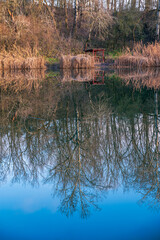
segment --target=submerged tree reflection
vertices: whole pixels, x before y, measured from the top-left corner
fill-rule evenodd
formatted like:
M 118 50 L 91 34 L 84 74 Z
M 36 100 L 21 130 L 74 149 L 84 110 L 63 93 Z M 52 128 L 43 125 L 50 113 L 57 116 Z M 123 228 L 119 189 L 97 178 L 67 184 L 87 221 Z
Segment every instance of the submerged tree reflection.
M 158 92 L 159 91 L 155 90 L 155 107 L 154 122 L 153 129 L 151 137 L 154 139 L 153 144 L 151 147 L 151 149 L 147 149 L 147 156 L 142 163 L 138 166 L 134 176 L 135 180 L 134 181 L 137 186 L 143 197 L 141 198 L 139 202 L 142 203 L 146 203 L 149 207 L 153 208 L 158 209 L 160 208 L 160 167 L 159 142 L 159 124 L 158 117 L 159 119 L 158 112 Z M 150 130 L 148 134 L 151 134 Z
M 16 112 L 19 114 L 15 120 L 9 117 L 9 113 L 12 108 L 12 100 L 9 106 L 1 103 L 1 127 L 0 132 L 1 136 L 0 141 L 0 177 L 1 185 L 8 177 L 12 177 L 12 181 L 18 181 L 31 183 L 32 185 L 37 184 L 41 181 L 53 184 L 54 194 L 60 195 L 61 203 L 60 210 L 68 216 L 80 209 L 81 217 L 87 217 L 92 206 L 98 209 L 97 203 L 100 196 L 103 196 L 110 189 L 116 189 L 121 183 L 125 189 L 133 188 L 142 193 L 141 203 L 145 201 L 147 205 L 159 207 L 160 195 L 159 182 L 160 178 L 159 157 L 159 134 L 158 95 L 156 91 L 154 100 L 154 92 L 150 96 L 150 101 L 153 108 L 146 112 L 146 105 L 144 101 L 143 96 L 134 90 L 130 95 L 131 88 L 119 85 L 119 92 L 115 91 L 116 85 L 109 82 L 110 85 L 100 86 L 91 86 L 81 83 L 76 83 L 64 84 L 57 80 L 57 85 L 50 82 L 42 83 L 41 89 L 35 93 L 33 90 L 29 94 L 24 91 L 17 96 L 9 96 L 7 91 L 3 91 L 3 102 L 7 97 L 14 100 L 14 105 L 20 102 L 17 106 Z M 128 112 L 122 111 L 117 111 L 118 107 L 122 109 L 126 98 L 132 107 L 132 111 Z M 29 105 L 32 108 L 30 112 L 23 115 L 22 107 L 25 103 L 26 109 Z M 122 101 L 116 100 L 116 106 L 113 104 L 118 97 Z

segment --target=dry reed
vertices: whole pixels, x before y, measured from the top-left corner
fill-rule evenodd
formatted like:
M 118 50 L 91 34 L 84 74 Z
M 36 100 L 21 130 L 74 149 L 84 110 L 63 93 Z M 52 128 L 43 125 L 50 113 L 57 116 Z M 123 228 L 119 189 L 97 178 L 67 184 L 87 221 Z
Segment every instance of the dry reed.
M 60 68 L 63 69 L 70 69 L 71 67 L 71 62 L 72 56 L 68 55 L 62 55 L 60 61 Z
M 115 66 L 120 67 L 128 67 L 132 68 L 141 67 L 159 67 L 160 65 L 160 44 L 156 42 L 155 43 L 149 44 L 146 46 L 141 43 L 136 44 L 131 52 L 129 49 L 126 49 L 126 52 L 115 61 Z
M 15 49 L 9 53 L 4 50 L 1 50 L 0 55 L 0 70 L 3 71 L 7 70 L 9 71 L 31 69 L 42 69 L 46 68 L 44 58 L 41 56 L 37 56 L 37 53 L 35 52 L 31 52 L 31 50 L 29 49 L 22 49 L 24 50 L 18 49 L 17 48 Z
M 94 63 L 95 65 L 94 59 L 95 58 L 88 55 L 82 54 L 80 54 L 76 56 L 64 55 L 62 56 L 60 60 L 60 68 L 63 69 L 87 69 L 94 68 Z
M 2 71 L 7 70 L 14 70 L 35 69 L 44 69 L 45 67 L 45 65 L 43 57 L 37 57 L 21 58 L 23 57 L 17 58 L 10 57 L 6 57 L 1 60 L 0 70 L 1 69 Z

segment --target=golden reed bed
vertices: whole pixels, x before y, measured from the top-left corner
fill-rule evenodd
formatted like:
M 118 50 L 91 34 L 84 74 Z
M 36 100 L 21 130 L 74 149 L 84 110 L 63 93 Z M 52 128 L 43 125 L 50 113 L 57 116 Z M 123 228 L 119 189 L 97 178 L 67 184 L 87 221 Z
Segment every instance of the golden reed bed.
M 4 72 L 6 70 L 12 71 L 15 70 L 22 70 L 37 69 L 41 69 L 45 68 L 45 63 L 44 58 L 40 56 L 41 57 L 26 57 L 28 58 L 21 57 L 15 58 L 17 57 L 8 56 L 4 57 L 0 55 L 0 70 Z
M 66 55 L 62 55 L 61 59 L 60 60 L 60 68 L 63 69 L 87 69 L 94 68 L 95 63 L 94 58 L 94 57 L 84 54 L 80 54 L 76 56 Z
M 160 45 L 158 42 L 154 42 L 156 43 L 149 44 L 146 46 L 141 43 L 136 44 L 133 49 L 132 52 L 130 49 L 126 49 L 125 53 L 122 55 L 116 60 L 115 61 L 114 65 L 117 67 L 123 67 L 136 68 L 141 67 L 139 68 L 152 67 L 160 67 Z

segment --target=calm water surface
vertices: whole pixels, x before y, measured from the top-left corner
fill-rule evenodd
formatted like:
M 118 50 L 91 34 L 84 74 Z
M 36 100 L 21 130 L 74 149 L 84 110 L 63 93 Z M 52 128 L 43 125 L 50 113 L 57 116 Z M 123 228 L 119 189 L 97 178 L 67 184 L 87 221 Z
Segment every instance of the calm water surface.
M 27 240 L 38 239 L 69 240 L 88 239 L 96 240 L 103 239 L 160 240 L 160 164 L 159 146 L 160 114 L 160 94 L 158 90 L 158 74 L 141 73 L 141 76 L 129 78 L 130 74 L 118 73 L 121 78 L 114 73 L 100 72 L 74 73 L 60 72 L 11 74 L 1 76 L 0 81 L 0 240 Z

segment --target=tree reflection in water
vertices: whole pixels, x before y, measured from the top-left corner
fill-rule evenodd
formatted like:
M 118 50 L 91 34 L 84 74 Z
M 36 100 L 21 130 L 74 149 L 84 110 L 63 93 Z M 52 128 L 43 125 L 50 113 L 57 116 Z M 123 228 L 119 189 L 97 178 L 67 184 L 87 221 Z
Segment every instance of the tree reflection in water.
M 9 87 L 5 87 L 1 86 L 1 97 L 0 104 L 1 108 L 0 147 L 0 178 L 1 184 L 12 175 L 12 182 L 26 182 L 34 185 L 40 182 L 53 184 L 54 194 L 60 196 L 61 201 L 60 210 L 68 216 L 79 210 L 82 217 L 88 217 L 91 206 L 98 209 L 97 203 L 100 196 L 103 196 L 110 189 L 117 189 L 121 183 L 125 189 L 133 188 L 142 193 L 141 203 L 144 202 L 149 206 L 159 209 L 160 193 L 159 183 L 160 179 L 159 156 L 159 135 L 158 92 L 151 90 L 141 90 L 141 94 L 130 87 L 123 85 L 120 80 L 113 78 L 102 86 L 93 86 L 86 83 L 67 83 L 61 82 L 58 76 L 50 79 L 41 81 L 37 87 L 26 89 L 10 92 Z M 127 100 L 129 110 L 125 109 Z
M 134 179 L 135 183 L 139 186 L 137 186 L 143 197 L 141 198 L 139 202 L 142 203 L 146 203 L 149 207 L 153 208 L 158 209 L 160 208 L 160 168 L 159 163 L 160 165 L 159 156 L 159 126 L 158 117 L 159 119 L 158 112 L 158 92 L 159 91 L 155 90 L 155 110 L 154 121 L 155 119 L 153 130 L 148 132 L 147 135 L 151 135 L 152 136 L 148 136 L 153 138 L 153 145 L 149 146 L 150 148 L 149 150 L 148 148 L 146 153 L 145 158 L 142 163 L 138 166 L 134 176 L 135 180 Z M 149 144 L 146 144 L 147 148 Z

